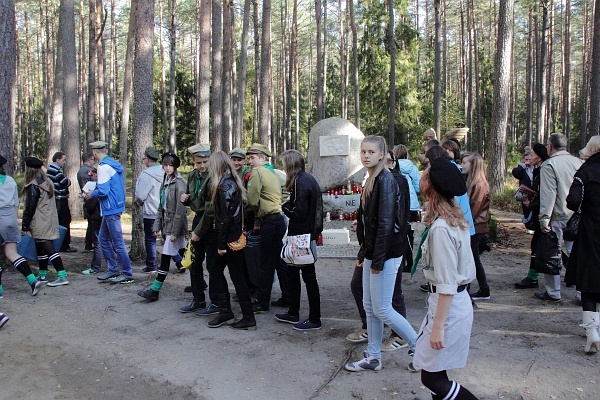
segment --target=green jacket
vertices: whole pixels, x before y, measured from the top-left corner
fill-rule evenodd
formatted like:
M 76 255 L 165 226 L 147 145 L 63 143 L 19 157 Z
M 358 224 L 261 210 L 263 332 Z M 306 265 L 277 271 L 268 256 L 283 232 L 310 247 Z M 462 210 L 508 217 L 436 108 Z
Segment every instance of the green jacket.
M 207 169 L 205 172 L 200 173 L 196 168 L 188 175 L 187 184 L 187 188 L 186 193 L 190 194 L 189 198 L 184 204 L 190 207 L 193 212 L 197 215 L 201 216 L 204 212 L 205 207 L 204 202 L 200 200 L 200 195 L 201 191 L 209 177 L 209 173 Z
M 212 179 L 208 175 L 202 186 L 198 198 L 198 202 L 202 203 L 203 212 L 200 216 L 200 220 L 194 229 L 194 233 L 201 238 L 208 232 L 214 228 L 214 209 L 213 205 L 211 201 L 211 185 Z
M 281 188 L 280 183 L 276 175 L 264 166 L 253 168 L 248 184 L 248 190 L 247 197 L 249 205 L 259 221 L 264 217 L 271 214 L 281 213 Z

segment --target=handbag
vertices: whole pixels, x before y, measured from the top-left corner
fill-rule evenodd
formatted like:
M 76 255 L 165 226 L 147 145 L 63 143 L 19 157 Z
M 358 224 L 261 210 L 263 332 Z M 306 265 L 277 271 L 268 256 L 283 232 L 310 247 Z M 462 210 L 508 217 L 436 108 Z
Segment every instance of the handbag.
M 532 201 L 538 194 L 536 191 L 525 185 L 520 185 L 516 192 L 515 191 L 515 196 L 514 196 L 516 201 L 522 203 L 526 201 L 527 200 Z
M 315 241 L 311 241 L 311 234 L 303 234 L 299 235 L 287 236 L 287 240 L 283 246 L 280 254 L 281 258 L 289 265 L 294 265 L 299 266 L 312 264 L 316 262 L 316 245 Z
M 566 241 L 574 241 L 577 236 L 579 228 L 581 216 L 581 209 L 583 201 L 584 193 L 584 188 L 583 183 L 579 177 L 574 178 L 579 181 L 582 185 L 582 197 L 581 202 L 578 209 L 571 217 L 568 221 L 563 231 L 563 239 Z
M 242 205 L 240 204 L 241 220 L 242 232 L 240 236 L 236 241 L 228 243 L 227 244 L 230 249 L 234 251 L 239 251 L 245 248 L 247 243 L 246 233 L 244 230 L 244 211 Z
M 186 245 L 185 250 L 181 263 L 184 269 L 185 268 L 189 268 L 193 263 L 195 255 L 194 254 L 194 247 L 191 240 L 189 240 Z

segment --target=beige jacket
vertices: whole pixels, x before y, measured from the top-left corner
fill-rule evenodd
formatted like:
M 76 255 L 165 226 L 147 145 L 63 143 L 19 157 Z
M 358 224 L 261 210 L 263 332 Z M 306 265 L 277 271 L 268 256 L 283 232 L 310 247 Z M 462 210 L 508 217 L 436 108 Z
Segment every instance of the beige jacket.
M 566 151 L 562 150 L 554 154 L 543 163 L 540 170 L 540 208 L 539 219 L 541 228 L 548 229 L 551 221 L 566 221 L 572 216 L 573 212 L 566 207 L 566 200 L 575 172 L 582 166 L 583 161 L 573 156 Z

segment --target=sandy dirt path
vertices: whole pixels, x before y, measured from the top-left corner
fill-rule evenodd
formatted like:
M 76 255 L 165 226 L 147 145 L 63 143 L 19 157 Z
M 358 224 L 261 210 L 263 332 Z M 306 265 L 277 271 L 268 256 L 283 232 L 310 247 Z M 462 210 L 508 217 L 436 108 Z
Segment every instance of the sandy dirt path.
M 12 318 L 0 331 L 0 399 L 252 399 L 431 399 L 429 393 L 420 382 L 419 375 L 405 370 L 410 360 L 405 349 L 383 355 L 383 369 L 378 372 L 350 373 L 340 369 L 346 360 L 360 358 L 364 345 L 347 342 L 344 337 L 361 326 L 348 285 L 354 268 L 351 259 L 323 259 L 318 262 L 317 275 L 321 290 L 323 330 L 310 332 L 296 332 L 289 325 L 276 322 L 273 313 L 286 311 L 275 307 L 269 314 L 257 316 L 258 330 L 254 332 L 238 332 L 227 327 L 209 329 L 205 318 L 179 313 L 178 309 L 190 300 L 191 295 L 182 293 L 189 280 L 189 275 L 169 274 L 158 302 L 148 304 L 135 294 L 149 285 L 153 278 L 139 272 L 144 265 L 137 263 L 134 267 L 136 282 L 130 285 L 99 284 L 94 276 L 84 276 L 78 272 L 86 268 L 92 255 L 80 253 L 64 254 L 71 284 L 64 287 L 44 288 L 37 297 L 31 297 L 22 276 L 12 269 L 4 272 L 5 299 L 0 300 L 0 309 Z M 533 290 L 514 290 L 513 283 L 524 277 L 528 264 L 529 239 L 517 214 L 495 213 L 501 223 L 501 240 L 491 253 L 484 253 L 483 258 L 492 292 L 492 300 L 479 302 L 475 315 L 468 368 L 449 372 L 450 376 L 466 386 L 481 399 L 599 399 L 600 356 L 583 354 L 584 332 L 580 327 L 581 309 L 576 303 L 574 288 L 564 288 L 562 304 L 543 303 L 533 297 Z M 423 279 L 418 271 L 413 279 L 406 273 L 403 282 L 409 321 L 418 329 L 425 312 L 426 295 L 417 288 Z M 74 247 L 82 249 L 84 232 L 81 224 L 74 224 Z M 302 316 L 307 316 L 307 303 L 303 292 Z M 275 284 L 274 297 L 278 299 L 279 287 Z

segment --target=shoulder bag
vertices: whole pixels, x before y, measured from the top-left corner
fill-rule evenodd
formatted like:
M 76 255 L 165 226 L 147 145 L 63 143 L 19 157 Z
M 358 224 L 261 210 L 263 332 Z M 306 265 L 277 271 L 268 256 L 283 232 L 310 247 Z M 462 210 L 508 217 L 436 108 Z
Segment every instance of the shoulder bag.
M 566 241 L 574 241 L 577 236 L 579 228 L 581 215 L 581 209 L 583 201 L 584 195 L 584 186 L 582 181 L 579 177 L 575 177 L 575 180 L 577 180 L 581 183 L 582 187 L 582 196 L 580 204 L 578 209 L 571 217 L 568 221 L 563 231 L 563 239 Z
M 298 266 L 307 265 L 315 263 L 317 259 L 316 254 L 316 245 L 315 241 L 311 241 L 311 234 L 303 234 L 299 235 L 287 236 L 286 242 L 284 244 L 281 251 L 280 256 L 288 265 Z M 297 193 L 296 188 L 296 180 L 295 183 L 294 193 Z
M 241 220 L 242 232 L 239 238 L 235 241 L 227 244 L 230 249 L 234 251 L 239 251 L 245 248 L 247 243 L 246 237 L 246 233 L 244 230 L 244 214 L 243 203 L 241 199 L 240 200 L 240 204 L 239 209 L 241 213 Z

